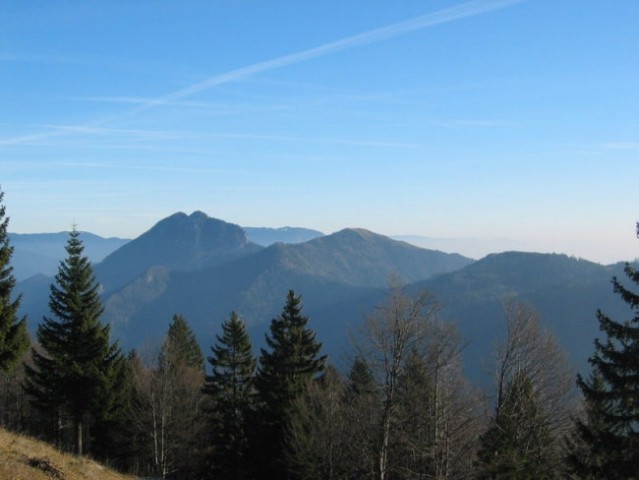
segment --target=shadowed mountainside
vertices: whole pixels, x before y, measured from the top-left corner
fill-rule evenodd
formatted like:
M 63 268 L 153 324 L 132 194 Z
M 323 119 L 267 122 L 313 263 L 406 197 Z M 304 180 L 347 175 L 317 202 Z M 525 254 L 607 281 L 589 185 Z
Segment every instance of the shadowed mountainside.
M 99 264 L 95 266 L 96 275 L 106 291 L 122 287 L 154 267 L 163 267 L 173 270 L 193 270 L 207 267 L 253 253 L 262 248 L 249 242 L 243 229 L 236 225 L 212 218 L 201 212 L 197 211 L 189 215 L 177 213 L 162 220 L 146 232 L 109 255 Z
M 553 331 L 562 346 L 567 349 L 577 369 L 585 368 L 587 357 L 592 354 L 593 339 L 599 334 L 595 310 L 600 309 L 617 318 L 628 318 L 629 312 L 612 291 L 611 278 L 616 275 L 623 279 L 623 264 L 605 266 L 564 255 L 517 252 L 506 252 L 488 256 L 456 272 L 443 275 L 412 285 L 414 289 L 425 288 L 434 293 L 445 306 L 444 315 L 457 322 L 464 337 L 468 343 L 465 353 L 470 373 L 475 377 L 489 372 L 494 356 L 492 352 L 496 343 L 505 333 L 503 306 L 506 301 L 520 301 L 533 305 L 540 315 L 541 323 Z
M 621 264 L 606 266 L 562 255 L 513 252 L 490 255 L 476 262 L 462 256 L 423 249 L 363 229 L 348 229 L 299 244 L 276 243 L 265 249 L 249 242 L 242 228 L 196 212 L 189 216 L 179 213 L 162 220 L 146 233 L 126 244 L 95 267 L 98 280 L 104 285 L 105 320 L 111 323 L 114 334 L 125 348 L 139 347 L 144 342 L 160 342 L 174 313 L 185 315 L 205 349 L 212 343 L 221 323 L 234 309 L 246 320 L 256 346 L 260 346 L 271 319 L 279 313 L 289 288 L 303 295 L 305 312 L 312 319 L 311 325 L 335 362 L 340 364 L 344 352 L 352 349 L 348 338 L 384 298 L 390 275 L 396 275 L 412 289 L 426 288 L 434 293 L 444 305 L 443 315 L 458 324 L 468 345 L 464 352 L 469 373 L 475 378 L 487 375 L 492 361 L 495 342 L 503 335 L 503 303 L 510 300 L 530 303 L 539 311 L 541 322 L 552 329 L 579 368 L 584 367 L 598 329 L 595 313 L 598 307 L 616 318 L 625 319 L 629 314 L 613 293 L 610 282 L 613 274 L 623 278 Z M 32 332 L 46 311 L 50 278 L 38 276 L 18 284 L 17 290 L 24 293 L 22 311 L 28 314 Z
M 337 233 L 295 245 L 276 244 L 252 254 L 205 268 L 191 270 L 157 267 L 123 287 L 106 296 L 106 317 L 120 335 L 130 341 L 143 338 L 147 332 L 163 331 L 163 327 L 149 327 L 157 322 L 167 323 L 172 314 L 178 312 L 186 316 L 196 332 L 202 336 L 212 336 L 215 327 L 234 309 L 246 319 L 248 323 L 262 329 L 279 310 L 289 288 L 304 294 L 306 307 L 332 313 L 339 308 L 338 318 L 349 321 L 361 319 L 364 306 L 371 307 L 371 302 L 364 300 L 372 296 L 378 298 L 379 290 L 385 288 L 391 275 L 396 275 L 408 282 L 424 279 L 436 274 L 456 270 L 472 261 L 464 257 L 425 250 L 363 230 L 348 229 Z M 318 330 L 331 331 L 316 324 Z

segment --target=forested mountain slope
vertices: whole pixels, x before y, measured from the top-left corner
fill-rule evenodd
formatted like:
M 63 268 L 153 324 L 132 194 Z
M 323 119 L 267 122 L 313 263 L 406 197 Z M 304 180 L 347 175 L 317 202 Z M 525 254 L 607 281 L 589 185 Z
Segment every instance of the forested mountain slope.
M 95 272 L 106 292 L 123 286 L 145 273 L 152 267 L 163 267 L 173 270 L 195 270 L 217 264 L 256 252 L 262 248 L 248 241 L 246 234 L 242 228 L 234 224 L 211 218 L 201 212 L 195 212 L 190 215 L 177 213 L 160 221 L 149 230 L 112 253 L 99 264 L 95 266 Z
M 287 291 L 292 288 L 303 295 L 309 312 L 324 312 L 330 321 L 316 320 L 315 328 L 334 337 L 336 332 L 343 338 L 344 328 L 335 329 L 333 324 L 343 325 L 361 320 L 363 313 L 372 307 L 372 298 L 379 298 L 379 290 L 385 288 L 391 275 L 396 275 L 408 282 L 427 278 L 435 274 L 455 270 L 472 262 L 464 257 L 425 250 L 363 230 L 347 229 L 337 233 L 295 245 L 276 244 L 252 254 L 204 268 L 191 270 L 173 269 L 168 266 L 155 267 L 122 288 L 106 295 L 106 317 L 127 343 L 134 344 L 158 329 L 156 324 L 164 325 L 175 311 L 185 315 L 201 338 L 212 337 L 215 326 L 234 309 L 260 332 L 280 308 Z
M 595 314 L 598 308 L 618 318 L 625 318 L 629 315 L 612 291 L 611 277 L 622 274 L 623 264 L 605 266 L 564 255 L 517 252 L 507 252 L 488 256 L 456 272 L 444 275 L 414 284 L 412 288 L 425 288 L 436 294 L 445 306 L 444 315 L 457 322 L 468 343 L 465 354 L 469 360 L 467 364 L 477 373 L 485 373 L 489 370 L 496 341 L 504 335 L 503 303 L 510 301 L 524 302 L 533 305 L 539 313 L 542 324 L 549 327 L 568 351 L 577 368 L 584 368 L 587 357 L 591 354 L 593 341 L 598 334 L 598 325 Z
M 345 350 L 350 349 L 349 337 L 383 299 L 390 276 L 394 274 L 412 289 L 428 289 L 438 296 L 444 307 L 441 315 L 458 324 L 467 342 L 464 354 L 473 376 L 485 375 L 490 369 L 495 342 L 503 333 L 503 304 L 509 300 L 522 301 L 535 305 L 543 323 L 554 331 L 578 367 L 582 367 L 592 350 L 592 341 L 598 333 L 595 311 L 599 308 L 621 319 L 627 314 L 612 293 L 610 278 L 621 273 L 622 264 L 606 266 L 562 255 L 513 252 L 490 255 L 476 262 L 462 256 L 423 249 L 361 229 L 347 229 L 298 244 L 277 243 L 264 248 L 250 242 L 241 227 L 196 212 L 190 215 L 179 213 L 162 220 L 147 232 L 114 252 L 94 268 L 101 284 L 106 308 L 104 319 L 112 324 L 114 334 L 125 348 L 135 348 L 146 342 L 159 343 L 173 314 L 180 313 L 188 319 L 203 346 L 210 344 L 222 321 L 234 309 L 246 320 L 256 344 L 260 344 L 270 319 L 278 313 L 288 290 L 293 289 L 304 297 L 305 313 L 313 319 L 311 325 L 337 363 Z M 47 312 L 50 278 L 39 276 L 19 283 L 17 290 L 24 293 L 22 311 L 28 315 L 32 332 Z

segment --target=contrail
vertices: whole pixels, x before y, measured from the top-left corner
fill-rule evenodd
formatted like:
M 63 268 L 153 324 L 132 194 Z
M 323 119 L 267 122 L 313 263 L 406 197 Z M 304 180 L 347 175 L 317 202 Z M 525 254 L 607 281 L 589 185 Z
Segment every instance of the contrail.
M 160 97 L 148 100 L 139 106 L 125 112 L 83 124 L 76 127 L 94 127 L 110 123 L 111 121 L 173 102 L 217 86 L 230 83 L 251 77 L 261 73 L 278 69 L 356 47 L 367 45 L 403 35 L 411 32 L 502 9 L 527 0 L 475 0 L 408 20 L 383 27 L 332 42 L 309 49 L 251 65 L 214 76 L 200 82 Z M 19 137 L 0 139 L 0 145 L 10 145 L 22 143 L 31 140 L 65 135 L 70 132 L 57 131 L 26 135 Z
M 136 112 L 172 102 L 214 87 L 251 77 L 261 73 L 274 70 L 352 48 L 375 43 L 415 31 L 504 8 L 526 0 L 476 0 L 415 18 L 342 39 L 296 53 L 265 61 L 217 75 L 195 84 L 149 101 L 143 105 L 132 110 Z

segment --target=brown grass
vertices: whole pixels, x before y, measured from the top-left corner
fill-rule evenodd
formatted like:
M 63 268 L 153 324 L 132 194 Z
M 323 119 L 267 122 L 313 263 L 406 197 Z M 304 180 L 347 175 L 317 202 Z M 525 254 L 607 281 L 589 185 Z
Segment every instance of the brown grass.
M 134 477 L 116 473 L 87 458 L 72 455 L 60 452 L 48 444 L 23 436 L 11 433 L 0 427 L 0 480 L 133 480 Z

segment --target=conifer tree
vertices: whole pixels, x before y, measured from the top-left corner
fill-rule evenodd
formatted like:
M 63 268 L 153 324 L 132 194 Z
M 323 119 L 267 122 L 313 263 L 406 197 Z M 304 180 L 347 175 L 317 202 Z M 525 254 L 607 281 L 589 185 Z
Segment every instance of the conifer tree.
M 256 387 L 261 404 L 259 412 L 262 423 L 261 454 L 265 460 L 264 469 L 270 478 L 285 478 L 291 474 L 286 465 L 285 457 L 286 443 L 286 427 L 291 420 L 296 398 L 305 392 L 310 381 L 324 370 L 326 356 L 319 356 L 322 344 L 317 342 L 314 332 L 306 326 L 310 318 L 302 315 L 301 297 L 295 295 L 294 290 L 289 290 L 286 303 L 280 315 L 272 320 L 270 327 L 270 335 L 265 336 L 268 349 L 262 348 L 256 380 Z
M 534 391 L 531 380 L 523 373 L 517 373 L 508 387 L 502 402 L 498 407 L 492 424 L 480 439 L 480 449 L 478 453 L 478 479 L 546 479 L 559 478 L 550 466 L 553 461 L 546 447 L 551 442 L 550 429 L 542 407 Z
M 200 406 L 203 395 L 201 389 L 204 379 L 204 357 L 194 334 L 184 317 L 177 314 L 172 317 L 165 340 L 159 350 L 157 368 L 152 372 L 151 387 L 149 394 L 152 417 L 152 436 L 154 440 L 154 465 L 155 473 L 165 477 L 171 473 L 177 474 L 182 478 L 188 478 L 195 475 L 196 468 L 201 456 L 201 444 L 202 422 Z
M 350 478 L 374 478 L 376 469 L 375 447 L 378 436 L 379 415 L 382 399 L 381 390 L 375 380 L 371 367 L 363 356 L 357 355 L 354 360 L 349 371 L 347 384 L 344 397 L 345 420 L 348 439 L 344 445 L 345 467 L 351 474 Z
M 345 384 L 340 374 L 333 366 L 329 365 L 320 377 L 309 383 L 309 389 L 295 401 L 295 410 L 288 425 L 287 434 L 288 451 L 287 456 L 291 469 L 300 478 L 307 480 L 331 480 L 348 477 L 353 469 L 348 455 L 347 442 L 351 439 L 347 431 L 349 427 L 345 414 L 344 391 Z
M 248 436 L 248 420 L 253 404 L 253 378 L 257 362 L 253 356 L 251 343 L 244 324 L 235 312 L 232 312 L 229 319 L 222 323 L 222 335 L 216 335 L 216 344 L 211 347 L 212 354 L 207 359 L 212 368 L 212 375 L 207 375 L 203 391 L 212 399 L 212 444 L 211 467 L 215 475 L 232 480 L 246 478 L 249 464 L 247 460 Z
M 609 406 L 607 401 L 601 402 L 585 402 L 583 418 L 576 421 L 574 430 L 567 436 L 565 444 L 568 469 L 577 478 L 586 480 L 596 480 L 606 478 L 610 456 L 608 445 L 613 439 L 609 437 L 613 425 L 607 418 L 606 410 Z M 598 396 L 605 393 L 606 387 L 600 374 L 592 373 L 588 379 L 588 384 Z
M 194 368 L 204 369 L 204 357 L 194 333 L 183 316 L 175 313 L 170 323 L 165 344 L 165 351 L 161 354 L 170 355 L 172 364 L 179 365 L 183 365 Z
M 117 344 L 110 341 L 110 327 L 99 322 L 103 307 L 99 295 L 99 285 L 96 281 L 90 262 L 83 254 L 83 245 L 75 228 L 70 232 L 66 248 L 68 257 L 60 263 L 58 272 L 51 287 L 49 305 L 52 317 L 45 317 L 37 331 L 37 338 L 42 350 L 32 349 L 33 367 L 27 365 L 25 387 L 35 406 L 57 420 L 61 430 L 63 417 L 69 417 L 74 427 L 75 452 L 81 456 L 84 452 L 83 440 L 90 438 L 88 427 L 97 420 L 107 418 L 118 405 L 117 395 L 121 393 L 117 387 L 124 365 L 124 359 Z
M 26 317 L 18 319 L 18 311 L 20 303 L 20 296 L 12 300 L 12 295 L 15 281 L 10 264 L 13 248 L 9 243 L 8 228 L 9 218 L 5 216 L 6 210 L 3 202 L 4 192 L 0 191 L 0 372 L 5 372 L 11 369 L 27 350 L 29 343 L 26 325 Z
M 561 452 L 562 441 L 569 430 L 574 383 L 569 379 L 574 378 L 564 352 L 558 345 L 551 332 L 541 327 L 537 313 L 531 306 L 521 303 L 510 302 L 505 304 L 506 338 L 497 349 L 495 414 L 490 420 L 488 428 L 480 438 L 477 478 L 484 479 L 513 478 L 517 479 L 534 478 L 560 478 L 564 467 Z
M 595 340 L 595 354 L 588 359 L 592 367 L 592 375 L 586 379 L 579 375 L 577 382 L 583 393 L 586 405 L 587 418 L 577 421 L 577 428 L 585 445 L 585 458 L 592 458 L 592 463 L 581 466 L 586 478 L 636 478 L 639 461 L 639 293 L 634 292 L 622 284 L 615 276 L 613 282 L 614 290 L 628 306 L 633 314 L 631 319 L 624 321 L 615 321 L 600 310 L 597 313 L 600 329 L 607 338 Z M 624 271 L 630 281 L 639 286 L 639 272 L 631 264 L 626 264 Z M 637 227 L 639 237 L 639 223 Z

